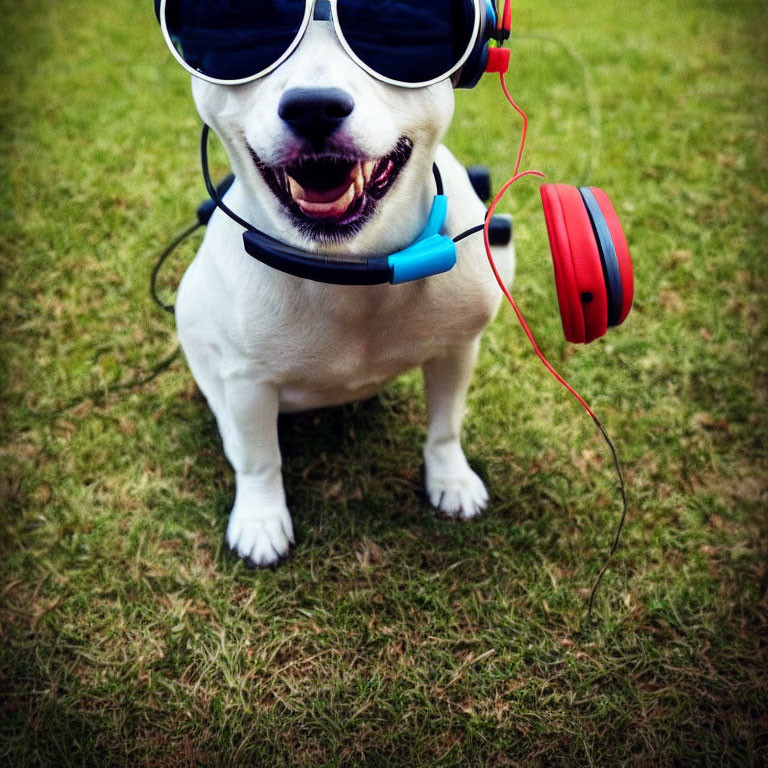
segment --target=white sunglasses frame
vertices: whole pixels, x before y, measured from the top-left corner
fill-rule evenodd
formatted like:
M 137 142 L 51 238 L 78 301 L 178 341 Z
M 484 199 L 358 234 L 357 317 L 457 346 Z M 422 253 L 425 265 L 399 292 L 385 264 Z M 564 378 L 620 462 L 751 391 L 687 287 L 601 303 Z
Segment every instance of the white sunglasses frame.
M 193 76 L 211 83 L 223 85 L 240 85 L 249 83 L 261 78 L 272 72 L 290 57 L 299 45 L 312 21 L 317 0 L 305 0 L 305 13 L 300 27 L 294 39 L 283 54 L 271 65 L 255 74 L 244 78 L 229 80 L 212 77 L 200 72 L 187 64 L 174 45 L 167 26 L 165 10 L 168 0 L 161 0 L 159 15 L 161 28 L 165 41 L 173 56 L 182 67 Z M 339 24 L 337 9 L 338 0 L 329 0 L 331 8 L 331 18 L 337 38 L 347 54 L 359 67 L 376 79 L 387 84 L 407 88 L 420 88 L 427 87 L 449 78 L 463 66 L 474 48 L 480 33 L 481 10 L 480 3 L 485 0 L 472 0 L 475 10 L 472 35 L 464 53 L 458 62 L 448 72 L 430 80 L 414 83 L 400 81 L 381 75 L 367 65 L 356 55 L 347 42 Z

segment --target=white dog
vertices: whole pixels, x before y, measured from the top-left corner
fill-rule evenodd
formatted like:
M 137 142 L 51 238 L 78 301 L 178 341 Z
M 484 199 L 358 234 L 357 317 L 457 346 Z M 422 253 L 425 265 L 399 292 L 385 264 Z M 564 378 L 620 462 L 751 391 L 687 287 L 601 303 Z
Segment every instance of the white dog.
M 497 310 L 501 295 L 486 260 L 480 233 L 458 243 L 458 264 L 449 272 L 402 285 L 337 286 L 294 277 L 261 264 L 244 251 L 240 227 L 218 210 L 211 220 L 203 244 L 182 280 L 176 306 L 178 333 L 191 370 L 216 417 L 226 454 L 236 473 L 236 495 L 227 530 L 227 544 L 252 566 L 270 566 L 286 555 L 295 537 L 284 494 L 276 424 L 278 414 L 337 405 L 370 397 L 403 371 L 422 366 L 428 411 L 427 439 L 424 448 L 427 494 L 432 504 L 448 517 L 472 518 L 485 508 L 489 494 L 468 464 L 459 441 L 465 400 L 483 329 Z M 435 191 L 432 163 L 437 162 L 450 203 L 444 232 L 452 236 L 483 221 L 485 211 L 461 165 L 440 142 L 454 111 L 453 87 L 449 79 L 421 88 L 401 88 L 374 79 L 349 58 L 328 22 L 313 21 L 293 54 L 265 77 L 242 85 L 220 85 L 193 78 L 193 94 L 200 117 L 216 131 L 226 147 L 237 180 L 226 196 L 226 205 L 255 226 L 282 241 L 309 252 L 343 254 L 350 258 L 394 252 L 414 242 L 424 227 Z M 302 105 L 319 103 L 330 98 L 335 125 L 318 128 Z M 513 279 L 514 259 L 512 244 L 494 250 L 494 257 L 506 283 Z

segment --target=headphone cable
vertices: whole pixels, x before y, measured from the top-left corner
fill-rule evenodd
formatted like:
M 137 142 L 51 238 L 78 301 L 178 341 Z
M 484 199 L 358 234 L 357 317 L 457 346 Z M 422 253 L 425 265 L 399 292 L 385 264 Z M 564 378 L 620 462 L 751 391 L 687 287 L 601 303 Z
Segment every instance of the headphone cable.
M 164 303 L 159 296 L 157 286 L 157 280 L 161 269 L 166 260 L 175 249 L 198 229 L 203 226 L 201 222 L 196 221 L 178 234 L 164 249 L 158 257 L 152 271 L 150 281 L 150 295 L 154 302 L 164 311 L 172 314 L 175 312 L 174 305 Z
M 595 424 L 610 450 L 619 483 L 618 487 L 622 504 L 622 509 L 609 553 L 594 582 L 589 596 L 587 618 L 591 619 L 594 601 L 598 588 L 614 554 L 617 550 L 628 512 L 628 505 L 625 482 L 615 445 L 597 416 L 586 401 L 557 371 L 542 353 L 521 311 L 505 284 L 494 262 L 489 239 L 489 228 L 491 219 L 498 204 L 510 186 L 523 177 L 531 175 L 543 178 L 544 174 L 534 170 L 519 171 L 527 134 L 528 120 L 526 115 L 512 97 L 507 87 L 505 75 L 502 71 L 500 75 L 500 82 L 504 94 L 510 104 L 520 116 L 523 122 L 520 141 L 513 175 L 501 188 L 489 205 L 483 229 L 485 250 L 489 263 L 500 289 L 512 308 L 535 353 L 547 370 L 579 403 L 586 411 Z

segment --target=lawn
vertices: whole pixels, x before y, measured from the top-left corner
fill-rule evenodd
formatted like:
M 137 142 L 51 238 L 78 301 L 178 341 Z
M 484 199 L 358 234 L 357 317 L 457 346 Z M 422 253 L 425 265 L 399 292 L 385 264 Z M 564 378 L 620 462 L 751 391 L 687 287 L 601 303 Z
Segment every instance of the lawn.
M 423 491 L 424 401 L 418 372 L 401 378 L 373 401 L 280 421 L 286 487 L 299 541 L 290 559 L 275 570 L 248 571 L 225 550 L 223 536 L 234 483 L 211 415 L 176 349 L 173 322 L 149 301 L 148 278 L 159 248 L 189 221 L 204 192 L 197 165 L 198 122 L 185 74 L 165 49 L 148 0 L 0 0 L 1 275 L 0 430 L 0 762 L 10 766 L 466 766 L 759 766 L 768 764 L 768 353 L 766 291 L 768 218 L 768 18 L 763 1 L 693 0 L 517 2 L 510 88 L 532 119 L 525 165 L 545 170 L 550 180 L 597 184 L 609 191 L 625 224 L 635 264 L 636 300 L 626 324 L 588 347 L 569 347 L 562 335 L 535 181 L 517 184 L 501 206 L 514 214 L 518 259 L 515 294 L 548 357 L 590 401 L 617 442 L 628 482 L 630 509 L 624 536 L 587 621 L 586 598 L 605 557 L 620 512 L 609 455 L 590 421 L 542 369 L 506 306 L 487 330 L 469 398 L 464 447 L 492 493 L 488 513 L 468 525 L 434 518 Z M 448 142 L 464 163 L 487 163 L 498 183 L 511 172 L 520 125 L 491 77 L 473 92 L 460 93 Z M 200 239 L 193 239 L 169 261 L 161 286 L 168 297 Z M 227 170 L 220 149 L 214 156 L 217 176 Z

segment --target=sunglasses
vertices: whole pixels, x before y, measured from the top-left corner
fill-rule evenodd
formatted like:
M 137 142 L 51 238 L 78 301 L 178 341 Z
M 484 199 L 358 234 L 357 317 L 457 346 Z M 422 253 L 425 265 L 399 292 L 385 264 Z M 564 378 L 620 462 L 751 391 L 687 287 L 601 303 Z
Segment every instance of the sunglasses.
M 213 83 L 234 85 L 250 82 L 268 74 L 286 60 L 298 46 L 312 20 L 332 21 L 338 39 L 350 58 L 372 76 L 386 83 L 411 88 L 428 86 L 447 78 L 459 70 L 471 54 L 480 36 L 486 0 L 160 0 L 158 15 L 165 40 L 174 56 L 191 74 Z

